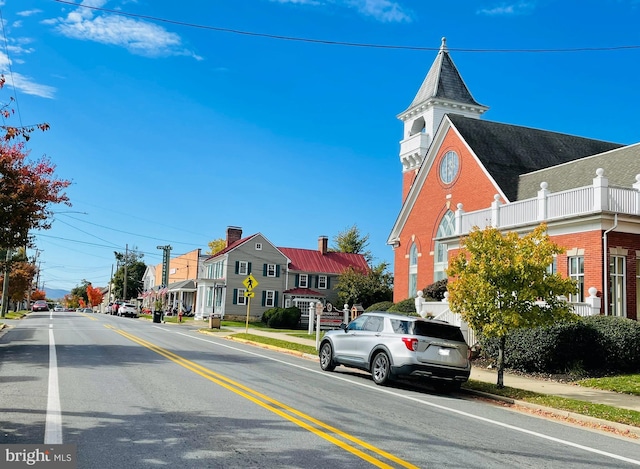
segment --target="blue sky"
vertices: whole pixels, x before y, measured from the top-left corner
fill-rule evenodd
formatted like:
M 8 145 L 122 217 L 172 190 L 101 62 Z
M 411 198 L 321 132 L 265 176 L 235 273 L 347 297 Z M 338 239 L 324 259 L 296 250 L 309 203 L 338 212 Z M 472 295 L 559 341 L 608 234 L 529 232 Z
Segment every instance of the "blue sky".
M 71 289 L 85 279 L 106 286 L 115 260 L 112 252 L 137 247 L 149 265 L 162 262 L 158 245 L 171 244 L 175 255 L 206 246 L 211 239 L 224 238 L 227 225 L 240 226 L 246 235 L 260 232 L 277 246 L 316 249 L 318 235 L 334 236 L 354 225 L 370 237 L 369 247 L 377 261 L 393 262 L 393 251 L 385 244 L 401 203 L 401 167 L 398 154 L 403 124 L 395 117 L 408 107 L 433 61 L 444 35 L 453 59 L 476 100 L 490 107 L 484 119 L 629 144 L 640 141 L 638 122 L 640 61 L 640 0 L 432 1 L 419 0 L 182 0 L 87 0 L 73 4 L 51 0 L 2 0 L 3 35 L 0 64 L 7 79 L 2 101 L 15 96 L 17 112 L 10 124 L 50 123 L 51 131 L 34 134 L 27 146 L 33 157 L 48 156 L 57 166 L 57 176 L 73 181 L 68 191 L 73 207 L 58 207 L 52 230 L 36 233 L 42 280 L 47 288 Z

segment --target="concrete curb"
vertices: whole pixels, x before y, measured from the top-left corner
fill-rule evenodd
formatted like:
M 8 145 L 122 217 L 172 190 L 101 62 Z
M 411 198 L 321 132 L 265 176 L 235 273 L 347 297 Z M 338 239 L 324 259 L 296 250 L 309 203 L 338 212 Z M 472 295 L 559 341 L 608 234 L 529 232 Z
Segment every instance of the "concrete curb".
M 627 437 L 635 439 L 640 439 L 640 427 L 633 426 L 596 418 L 568 411 L 553 408 L 518 400 L 513 399 L 502 396 L 475 390 L 463 388 L 461 392 L 472 395 L 489 399 L 511 405 L 525 408 L 530 410 L 542 412 L 542 413 L 581 424 L 587 424 L 595 426 L 598 429 L 605 431 L 614 431 Z

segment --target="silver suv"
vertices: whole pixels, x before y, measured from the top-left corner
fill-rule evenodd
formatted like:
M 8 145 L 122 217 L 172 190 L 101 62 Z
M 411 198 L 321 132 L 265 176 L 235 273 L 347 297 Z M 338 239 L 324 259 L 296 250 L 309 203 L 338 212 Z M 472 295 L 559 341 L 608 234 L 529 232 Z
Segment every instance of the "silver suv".
M 320 344 L 319 355 L 321 368 L 326 371 L 332 371 L 338 365 L 362 369 L 370 372 L 375 383 L 381 385 L 398 376 L 416 376 L 428 378 L 437 391 L 447 391 L 458 389 L 462 383 L 468 380 L 471 368 L 468 346 L 459 327 L 446 322 L 383 312 L 369 312 L 363 314 L 346 325 L 342 324 L 340 329 L 326 332 Z

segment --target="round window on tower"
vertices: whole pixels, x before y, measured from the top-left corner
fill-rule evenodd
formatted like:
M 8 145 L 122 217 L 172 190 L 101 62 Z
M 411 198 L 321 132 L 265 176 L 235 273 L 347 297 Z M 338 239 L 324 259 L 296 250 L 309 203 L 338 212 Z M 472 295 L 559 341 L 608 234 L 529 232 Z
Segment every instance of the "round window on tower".
M 443 157 L 440 163 L 440 178 L 444 184 L 450 184 L 455 178 L 458 172 L 459 166 L 459 162 L 458 155 L 453 151 L 448 151 Z

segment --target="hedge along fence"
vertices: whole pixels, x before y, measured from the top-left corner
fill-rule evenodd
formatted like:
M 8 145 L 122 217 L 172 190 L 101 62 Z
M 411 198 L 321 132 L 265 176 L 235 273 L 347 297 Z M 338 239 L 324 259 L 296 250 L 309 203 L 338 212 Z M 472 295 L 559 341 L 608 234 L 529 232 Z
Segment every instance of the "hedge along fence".
M 593 316 L 581 318 L 574 322 L 560 323 L 548 327 L 516 330 L 507 336 L 505 350 L 505 366 L 517 370 L 532 372 L 560 373 L 582 371 L 601 373 L 626 372 L 640 372 L 640 322 L 618 317 Z M 480 338 L 484 356 L 495 359 L 498 354 L 498 339 Z
M 301 316 L 301 313 L 300 309 L 296 307 L 282 308 L 275 307 L 265 311 L 262 316 L 261 321 L 269 327 L 280 329 L 291 329 L 296 328 L 299 324 Z

